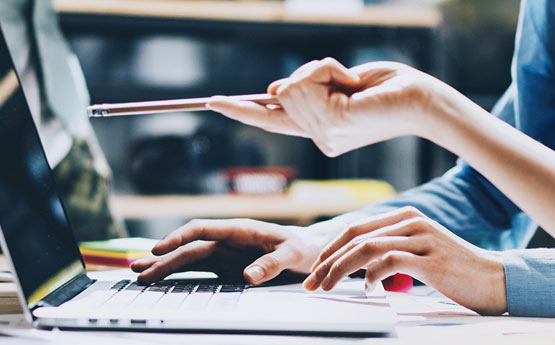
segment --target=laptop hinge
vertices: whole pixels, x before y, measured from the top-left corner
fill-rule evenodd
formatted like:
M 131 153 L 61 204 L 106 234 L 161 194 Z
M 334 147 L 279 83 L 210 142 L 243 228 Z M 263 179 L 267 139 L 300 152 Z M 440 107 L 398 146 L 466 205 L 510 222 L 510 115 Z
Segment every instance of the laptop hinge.
M 58 306 L 71 299 L 83 291 L 95 282 L 85 274 L 87 273 L 82 273 L 74 278 L 51 293 L 44 298 L 36 304 L 33 310 L 40 307 Z

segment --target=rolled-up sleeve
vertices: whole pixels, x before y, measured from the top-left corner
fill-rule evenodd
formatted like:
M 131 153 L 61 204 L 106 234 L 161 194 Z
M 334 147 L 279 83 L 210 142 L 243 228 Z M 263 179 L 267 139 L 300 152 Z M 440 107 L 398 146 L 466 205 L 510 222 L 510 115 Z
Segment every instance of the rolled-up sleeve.
M 526 250 L 517 250 L 507 251 L 503 253 L 503 260 L 505 272 L 507 300 L 508 310 L 511 315 L 528 316 L 555 317 L 555 249 L 530 249 Z

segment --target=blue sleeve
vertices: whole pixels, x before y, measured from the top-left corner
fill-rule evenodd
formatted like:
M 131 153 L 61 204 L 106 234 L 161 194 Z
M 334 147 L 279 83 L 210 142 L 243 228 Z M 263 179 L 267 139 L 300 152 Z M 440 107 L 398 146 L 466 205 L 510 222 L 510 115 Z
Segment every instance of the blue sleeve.
M 515 111 L 516 127 L 522 131 L 550 148 L 555 149 L 555 21 L 555 1 L 547 0 L 524 0 L 522 4 L 517 33 L 512 70 L 512 79 L 518 85 Z
M 525 250 L 506 251 L 503 255 L 504 266 L 506 278 L 506 287 L 508 311 L 511 315 L 528 316 L 555 317 L 555 249 L 529 249 Z

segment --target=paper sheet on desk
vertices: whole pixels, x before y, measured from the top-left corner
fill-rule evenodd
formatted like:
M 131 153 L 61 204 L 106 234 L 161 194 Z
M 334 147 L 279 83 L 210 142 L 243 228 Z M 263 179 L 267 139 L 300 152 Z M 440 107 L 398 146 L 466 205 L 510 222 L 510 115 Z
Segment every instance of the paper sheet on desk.
M 502 345 L 543 344 L 553 344 L 555 337 L 555 324 L 552 319 L 552 322 L 532 321 L 515 321 L 507 320 L 508 317 L 487 318 L 490 319 L 497 319 L 497 321 L 480 322 L 476 320 L 472 323 L 460 325 L 450 325 L 446 324 L 442 326 L 438 325 L 412 327 L 402 326 L 397 328 L 397 334 L 401 340 L 410 340 L 411 344 L 433 345 L 437 344 L 462 345 L 476 344 L 493 345 L 498 344 Z
M 437 344 L 462 344 L 466 345 L 483 344 L 491 345 L 496 344 L 553 344 L 555 337 L 555 319 L 545 319 L 517 318 L 508 316 L 490 317 L 483 317 L 474 312 L 455 303 L 431 288 L 424 286 L 418 286 L 410 294 L 388 293 L 388 300 L 399 316 L 400 324 L 397 328 L 397 334 L 402 341 L 414 344 L 432 345 Z

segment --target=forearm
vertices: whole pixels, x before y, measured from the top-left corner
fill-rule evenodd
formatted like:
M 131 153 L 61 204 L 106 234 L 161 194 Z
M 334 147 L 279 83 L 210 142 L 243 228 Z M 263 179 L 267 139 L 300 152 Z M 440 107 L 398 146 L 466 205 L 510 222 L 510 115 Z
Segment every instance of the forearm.
M 552 211 L 555 206 L 555 152 L 490 114 L 454 90 L 448 89 L 434 107 L 434 111 L 420 124 L 420 135 L 451 151 L 465 160 L 491 182 L 520 208 L 551 234 L 555 236 L 555 215 Z

